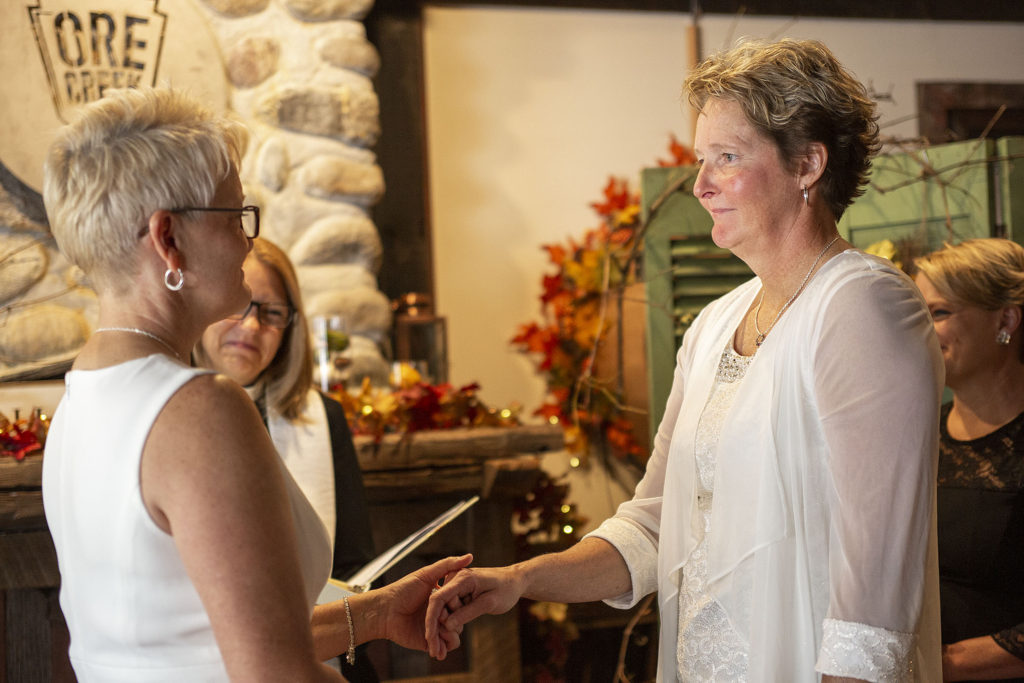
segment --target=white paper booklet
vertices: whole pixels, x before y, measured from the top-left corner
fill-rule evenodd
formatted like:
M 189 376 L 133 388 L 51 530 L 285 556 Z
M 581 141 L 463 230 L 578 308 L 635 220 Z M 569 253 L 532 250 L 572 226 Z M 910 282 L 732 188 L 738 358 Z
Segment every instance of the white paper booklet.
M 329 579 L 317 600 L 318 605 L 338 600 L 348 595 L 364 592 L 370 589 L 373 582 L 442 528 L 480 500 L 478 495 L 469 499 L 461 501 L 409 536 L 387 550 L 344 581 Z

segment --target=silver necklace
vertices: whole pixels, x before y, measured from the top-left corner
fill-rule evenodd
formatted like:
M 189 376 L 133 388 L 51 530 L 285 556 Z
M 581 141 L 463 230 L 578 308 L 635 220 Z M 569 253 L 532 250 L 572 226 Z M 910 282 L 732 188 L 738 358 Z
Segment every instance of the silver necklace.
M 171 344 L 162 338 L 152 333 L 145 330 L 133 327 L 102 327 L 94 330 L 94 333 L 105 332 L 123 332 L 132 333 L 148 337 L 156 341 L 161 344 L 170 351 L 175 358 L 181 361 L 181 358 L 175 349 L 171 345 Z
M 775 325 L 781 316 L 795 300 L 798 297 L 809 280 L 816 267 L 825 254 L 839 238 L 838 234 L 836 237 L 827 244 L 814 261 L 797 289 L 778 312 L 766 331 L 762 332 L 758 325 L 757 319 L 764 299 L 765 290 L 762 286 L 761 294 L 755 312 L 754 321 L 754 325 L 757 335 L 755 342 L 756 347 L 760 347 L 764 341 L 767 335 Z

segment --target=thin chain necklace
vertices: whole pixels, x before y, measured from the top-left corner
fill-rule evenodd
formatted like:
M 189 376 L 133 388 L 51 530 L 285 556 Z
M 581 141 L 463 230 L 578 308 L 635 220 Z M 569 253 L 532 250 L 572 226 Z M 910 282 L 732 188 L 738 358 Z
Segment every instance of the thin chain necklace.
M 155 334 L 139 328 L 131 327 L 103 327 L 95 329 L 93 333 L 106 332 L 123 332 L 132 333 L 148 337 L 156 341 L 161 344 L 171 352 L 174 357 L 180 361 L 182 360 L 176 350 L 172 347 L 170 343 Z
M 814 270 L 825 254 L 839 238 L 838 234 L 835 238 L 829 242 L 819 254 L 806 274 L 798 288 L 786 302 L 778 312 L 766 331 L 762 332 L 758 325 L 758 317 L 764 298 L 765 290 L 762 286 L 761 294 L 755 311 L 754 320 L 754 325 L 757 335 L 755 342 L 756 347 L 760 347 L 764 341 L 767 335 L 775 325 L 781 316 L 795 300 L 800 294 L 809 280 Z

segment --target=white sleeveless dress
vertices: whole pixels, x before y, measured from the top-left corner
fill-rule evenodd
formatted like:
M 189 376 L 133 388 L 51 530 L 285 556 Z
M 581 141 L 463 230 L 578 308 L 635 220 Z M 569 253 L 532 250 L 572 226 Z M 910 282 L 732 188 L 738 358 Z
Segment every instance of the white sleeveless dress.
M 181 560 L 172 537 L 155 525 L 144 506 L 139 485 L 140 456 L 152 425 L 170 397 L 189 380 L 207 371 L 184 366 L 163 355 L 155 355 L 96 370 L 67 372 L 65 394 L 54 415 L 43 460 L 43 495 L 46 517 L 56 548 L 61 578 L 60 602 L 71 635 L 70 658 L 79 683 L 94 681 L 144 683 L 228 681 L 228 676 L 208 617 Z M 331 553 L 326 529 L 282 463 L 282 467 L 296 528 L 307 601 L 311 608 L 330 573 Z

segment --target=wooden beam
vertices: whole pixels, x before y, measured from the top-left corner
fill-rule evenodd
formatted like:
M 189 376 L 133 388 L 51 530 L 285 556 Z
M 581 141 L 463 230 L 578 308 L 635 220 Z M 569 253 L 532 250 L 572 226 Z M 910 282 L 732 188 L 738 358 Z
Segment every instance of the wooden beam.
M 760 0 L 700 0 L 700 12 L 711 14 L 736 14 L 742 12 L 747 15 L 760 16 L 921 20 L 954 21 L 1024 22 L 1024 3 L 987 0 L 966 4 L 958 0 L 906 0 L 900 3 L 889 0 Z M 688 13 L 691 7 L 691 0 L 551 0 L 542 3 L 537 0 L 489 0 L 487 4 L 493 6 L 543 7 L 548 8 L 647 11 Z M 425 3 L 421 0 L 377 0 L 374 11 L 410 13 L 417 12 Z M 471 3 L 441 0 L 428 3 L 433 5 L 452 6 L 467 5 Z

